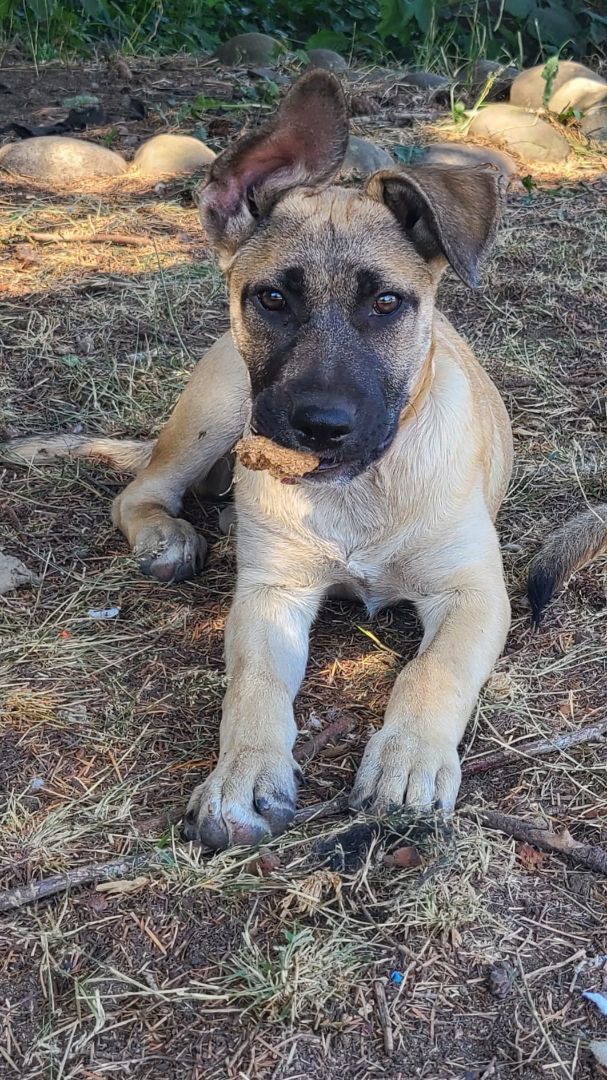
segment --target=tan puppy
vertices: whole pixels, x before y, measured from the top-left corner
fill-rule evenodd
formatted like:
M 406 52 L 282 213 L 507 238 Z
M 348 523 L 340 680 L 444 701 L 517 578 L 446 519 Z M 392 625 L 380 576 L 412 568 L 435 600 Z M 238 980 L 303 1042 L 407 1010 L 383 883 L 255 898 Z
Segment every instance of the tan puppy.
M 461 777 L 457 748 L 480 689 L 504 645 L 510 616 L 494 519 L 509 482 L 513 449 L 508 416 L 493 384 L 455 330 L 434 308 L 436 286 L 447 262 L 471 285 L 492 238 L 499 212 L 499 175 L 491 168 L 418 167 L 377 173 L 363 191 L 326 186 L 338 170 L 348 141 L 347 113 L 338 82 L 326 72 L 310 72 L 293 87 L 271 127 L 243 138 L 215 161 L 201 199 L 201 217 L 228 279 L 232 329 L 202 358 L 156 445 L 67 438 L 60 443 L 24 442 L 22 454 L 44 449 L 145 466 L 116 501 L 112 515 L 149 572 L 163 580 L 189 577 L 201 562 L 201 542 L 191 524 L 178 518 L 184 494 L 250 429 L 293 449 L 312 449 L 322 459 L 319 471 L 293 484 L 236 466 L 238 580 L 225 634 L 228 687 L 224 702 L 218 766 L 191 796 L 185 834 L 212 846 L 254 842 L 289 825 L 296 802 L 293 701 L 305 671 L 310 627 L 325 597 L 341 592 L 360 598 L 370 611 L 404 600 L 414 602 L 425 630 L 419 652 L 396 679 L 383 726 L 365 748 L 350 803 L 377 813 L 404 802 L 411 807 L 454 806 Z

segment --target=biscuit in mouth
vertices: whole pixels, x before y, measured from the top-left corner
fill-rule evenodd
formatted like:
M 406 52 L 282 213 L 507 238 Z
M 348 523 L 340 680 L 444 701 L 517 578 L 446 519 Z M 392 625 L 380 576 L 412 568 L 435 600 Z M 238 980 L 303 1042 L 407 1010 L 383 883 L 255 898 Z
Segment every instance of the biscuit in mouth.
M 268 471 L 274 478 L 282 480 L 294 480 L 305 476 L 315 471 L 320 466 L 320 458 L 312 452 L 295 450 L 284 447 L 263 436 L 252 435 L 239 440 L 235 447 L 236 456 L 245 467 L 254 471 Z

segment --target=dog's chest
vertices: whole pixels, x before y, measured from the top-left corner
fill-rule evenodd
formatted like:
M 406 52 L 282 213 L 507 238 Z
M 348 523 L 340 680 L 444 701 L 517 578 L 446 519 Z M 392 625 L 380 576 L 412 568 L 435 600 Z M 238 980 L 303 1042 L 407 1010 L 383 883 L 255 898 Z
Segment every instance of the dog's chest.
M 315 523 L 310 536 L 310 544 L 321 542 L 325 550 L 328 581 L 333 595 L 343 594 L 359 598 L 371 612 L 404 599 L 415 601 L 420 595 L 420 587 L 415 570 L 416 529 L 400 515 L 397 521 L 383 503 L 377 506 L 367 503 L 366 508 L 359 507 L 358 512 L 336 513 L 334 518 L 323 513 Z

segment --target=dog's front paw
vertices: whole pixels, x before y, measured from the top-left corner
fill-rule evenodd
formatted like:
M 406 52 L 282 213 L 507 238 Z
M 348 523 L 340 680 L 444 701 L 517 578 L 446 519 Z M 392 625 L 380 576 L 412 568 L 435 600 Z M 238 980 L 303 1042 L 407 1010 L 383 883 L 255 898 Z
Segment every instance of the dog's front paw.
M 192 524 L 182 519 L 167 518 L 166 522 L 147 525 L 143 527 L 137 537 L 133 552 L 143 573 L 163 583 L 180 582 L 194 577 L 201 571 L 206 556 L 207 544 L 204 538 L 199 535 Z
M 380 814 L 404 804 L 412 809 L 425 811 L 439 806 L 446 810 L 453 810 L 461 780 L 461 771 L 456 744 L 425 739 L 405 727 L 391 725 L 375 733 L 366 747 L 349 801 L 352 808 Z
M 184 834 L 186 838 L 214 849 L 222 849 L 232 845 L 253 845 L 281 833 L 291 824 L 295 813 L 298 769 L 291 754 L 280 750 L 243 749 L 225 754 L 207 780 L 195 789 L 190 799 L 184 821 Z

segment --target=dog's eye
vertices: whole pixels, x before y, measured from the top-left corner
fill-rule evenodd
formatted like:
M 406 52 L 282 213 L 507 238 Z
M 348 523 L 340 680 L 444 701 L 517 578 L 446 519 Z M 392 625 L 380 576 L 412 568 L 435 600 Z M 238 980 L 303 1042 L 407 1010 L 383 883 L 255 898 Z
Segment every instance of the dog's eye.
M 269 311 L 283 311 L 286 307 L 286 301 L 282 293 L 276 289 L 266 288 L 257 293 L 257 298 L 262 307 Z
M 402 302 L 402 298 L 393 293 L 385 293 L 376 298 L 373 305 L 373 313 L 377 315 L 387 315 L 392 314 L 400 308 Z

